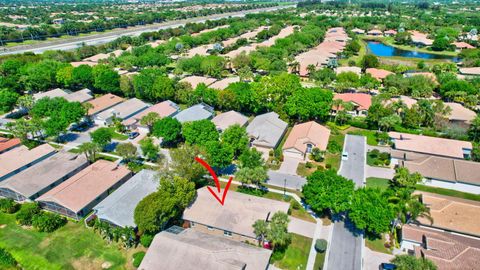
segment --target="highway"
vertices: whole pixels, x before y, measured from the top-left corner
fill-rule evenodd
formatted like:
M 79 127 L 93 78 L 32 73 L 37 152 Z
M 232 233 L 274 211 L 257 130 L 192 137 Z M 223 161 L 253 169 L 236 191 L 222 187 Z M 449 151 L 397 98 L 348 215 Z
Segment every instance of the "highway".
M 35 44 L 27 45 L 21 45 L 10 47 L 0 47 L 0 55 L 15 54 L 27 52 L 40 53 L 49 50 L 72 50 L 84 45 L 98 45 L 110 42 L 122 36 L 138 36 L 142 33 L 147 32 L 157 31 L 161 29 L 173 28 L 185 25 L 187 23 L 200 23 L 209 20 L 216 20 L 228 17 L 242 17 L 248 14 L 273 11 L 293 7 L 295 5 L 283 5 L 285 6 L 280 6 L 257 9 L 226 13 L 186 19 L 170 21 L 142 26 L 132 27 L 121 29 L 116 29 L 108 32 L 78 37 L 74 37 L 49 41 L 40 42 Z

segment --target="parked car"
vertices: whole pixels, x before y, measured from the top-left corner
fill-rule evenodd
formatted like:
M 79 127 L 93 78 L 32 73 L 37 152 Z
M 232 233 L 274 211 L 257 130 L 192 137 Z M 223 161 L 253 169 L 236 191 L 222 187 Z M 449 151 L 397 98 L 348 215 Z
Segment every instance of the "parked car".
M 381 264 L 380 265 L 379 270 L 394 270 L 398 267 L 396 265 L 389 263 L 383 263 Z
M 130 133 L 129 134 L 129 139 L 132 140 L 139 136 L 140 135 L 139 132 L 132 132 Z
M 348 160 L 348 152 L 342 152 L 342 160 L 346 160 L 344 161 Z

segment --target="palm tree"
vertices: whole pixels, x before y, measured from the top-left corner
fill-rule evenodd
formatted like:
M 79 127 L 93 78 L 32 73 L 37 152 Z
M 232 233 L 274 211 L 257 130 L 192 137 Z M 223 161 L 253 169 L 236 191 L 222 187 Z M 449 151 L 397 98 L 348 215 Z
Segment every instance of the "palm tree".
M 300 69 L 300 63 L 297 61 L 293 61 L 295 62 L 292 62 L 289 64 L 291 72 L 295 74 L 299 74 L 298 73 Z
M 268 225 L 266 221 L 264 220 L 257 220 L 253 225 L 255 235 L 257 236 L 257 239 L 259 239 L 260 244 L 263 245 L 265 237 L 267 233 L 268 229 Z
M 316 70 L 316 69 L 315 65 L 311 64 L 309 64 L 306 69 L 309 75 L 313 74 Z
M 85 154 L 86 157 L 89 162 L 92 163 L 94 162 L 96 158 L 96 154 L 99 150 L 99 149 L 98 145 L 92 142 L 86 142 L 79 146 L 79 149 L 81 153 Z

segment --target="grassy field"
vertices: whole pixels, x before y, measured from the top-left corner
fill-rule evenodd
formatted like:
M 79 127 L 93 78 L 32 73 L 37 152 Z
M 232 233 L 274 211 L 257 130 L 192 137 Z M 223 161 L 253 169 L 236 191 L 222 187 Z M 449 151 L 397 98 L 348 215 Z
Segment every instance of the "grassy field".
M 310 238 L 295 234 L 291 234 L 292 236 L 292 240 L 289 246 L 284 252 L 283 257 L 278 254 L 273 255 L 271 259 L 275 266 L 282 269 L 291 270 L 302 270 L 306 269 L 310 248 L 312 243 L 312 239 Z M 279 260 L 278 257 L 282 257 Z
M 320 270 L 322 269 L 324 265 L 325 257 L 326 253 L 324 251 L 323 253 L 317 252 L 315 259 L 314 268 L 312 269 L 316 270 Z
M 366 179 L 366 186 L 372 188 L 378 188 L 382 190 L 386 190 L 387 189 L 389 185 L 389 181 L 388 179 L 372 177 L 370 177 Z
M 4 248 L 12 254 L 17 261 L 21 264 L 23 269 L 42 270 L 64 270 L 75 269 L 79 270 L 102 269 L 102 264 L 108 264 L 112 266 L 107 269 L 134 269 L 131 263 L 131 256 L 134 252 L 139 250 L 139 248 L 126 251 L 115 244 L 109 244 L 98 235 L 91 230 L 87 229 L 81 222 L 77 223 L 70 222 L 65 226 L 52 233 L 41 233 L 31 229 L 25 229 L 16 224 L 14 215 L 0 213 L 0 224 L 2 224 L 0 231 L 0 247 Z
M 112 135 L 112 139 L 117 140 L 126 140 L 128 139 L 128 135 L 117 133 L 119 132 L 116 132 L 114 127 L 109 127 L 108 129 L 111 131 Z
M 375 251 L 388 254 L 392 254 L 392 252 L 384 246 L 385 240 L 384 236 L 382 234 L 382 238 L 374 239 L 376 240 L 371 240 L 367 238 L 365 239 L 365 243 L 368 248 L 374 251 Z

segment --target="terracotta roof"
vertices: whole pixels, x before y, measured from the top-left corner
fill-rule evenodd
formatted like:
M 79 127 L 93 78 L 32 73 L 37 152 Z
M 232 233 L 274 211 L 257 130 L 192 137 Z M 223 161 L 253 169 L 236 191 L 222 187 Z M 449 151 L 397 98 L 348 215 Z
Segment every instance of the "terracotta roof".
M 377 29 L 373 29 L 367 32 L 369 33 L 366 34 L 373 35 L 381 35 L 383 32 Z
M 384 34 L 388 34 L 395 35 L 397 34 L 397 31 L 392 29 L 390 30 L 388 30 L 384 31 Z
M 371 68 L 367 68 L 366 71 L 366 73 L 371 75 L 372 77 L 378 79 L 376 80 L 381 80 L 385 79 L 388 75 L 394 74 L 394 73 L 383 69 Z
M 474 49 L 475 47 L 465 42 L 453 42 L 453 45 L 458 49 Z
M 330 134 L 330 130 L 327 128 L 313 121 L 304 123 L 295 125 L 292 129 L 289 135 L 284 144 L 283 149 L 284 150 L 291 148 L 294 148 L 303 153 L 306 153 L 307 148 L 307 144 L 310 143 L 324 152 L 326 150 Z
M 256 220 L 260 219 L 265 220 L 270 216 L 279 211 L 287 212 L 289 208 L 289 204 L 287 203 L 241 193 L 232 191 L 228 192 L 224 205 L 217 203 L 212 204 L 212 195 L 206 186 L 197 190 L 197 196 L 195 200 L 190 206 L 186 208 L 183 215 L 183 219 L 214 227 L 220 229 L 227 230 L 239 234 L 254 238 L 255 236 L 252 226 Z
M 55 148 L 54 148 L 48 144 L 44 144 L 34 148 L 30 150 L 24 146 L 20 146 L 10 150 L 0 155 L 0 164 L 3 166 L 0 166 L 0 179 L 1 179 L 17 170 L 21 169 L 23 167 L 33 163 L 38 160 L 42 158 L 55 152 Z
M 87 167 L 36 199 L 38 201 L 53 202 L 58 204 L 77 213 L 94 201 L 98 197 L 111 188 L 120 181 L 131 174 L 130 170 L 123 166 L 118 166 L 116 163 L 104 160 L 99 160 Z
M 21 140 L 17 138 L 13 138 L 13 139 L 8 138 L 0 137 L 0 153 L 5 152 L 3 151 L 9 150 L 17 146 L 21 145 Z
M 208 86 L 216 81 L 216 79 L 214 78 L 205 77 L 201 76 L 189 76 L 180 80 L 180 82 L 187 82 L 195 89 L 200 83 L 204 83 L 207 87 Z
M 453 234 L 438 230 L 429 229 L 422 227 L 411 225 L 404 225 L 402 228 L 402 236 L 403 240 L 407 240 L 419 243 L 421 245 L 415 247 L 415 253 L 418 258 L 422 256 L 431 260 L 436 264 L 439 270 L 453 270 L 474 269 L 478 269 L 478 258 L 480 258 L 480 239 Z
M 94 99 L 94 100 L 89 101 L 87 102 L 93 106 L 93 108 L 89 109 L 88 114 L 91 115 L 96 114 L 109 108 L 119 103 L 123 102 L 124 99 L 115 95 L 111 94 L 106 94 L 102 96 Z
M 433 44 L 433 40 L 428 38 L 427 39 L 427 34 L 422 33 L 417 31 L 410 31 L 412 40 L 414 43 L 418 43 L 422 44 L 426 46 L 430 46 Z
M 388 105 L 392 103 L 393 102 L 398 102 L 400 101 L 404 103 L 408 108 L 412 108 L 413 105 L 417 103 L 417 100 L 412 98 L 408 96 L 400 96 L 398 97 L 392 98 L 386 101 L 385 104 L 386 105 Z
M 233 125 L 237 124 L 243 127 L 244 126 L 248 123 L 248 117 L 247 117 L 242 114 L 232 110 L 218 115 L 213 118 L 212 121 L 218 129 L 222 130 L 222 131 Z
M 92 67 L 97 65 L 99 64 L 95 62 L 83 61 L 76 61 L 78 62 L 73 62 L 69 63 L 74 67 L 77 67 L 81 65 L 87 65 Z
M 240 78 L 237 76 L 233 77 L 230 77 L 219 80 L 210 85 L 209 87 L 215 89 L 219 90 L 223 90 L 229 86 L 230 84 L 235 83 L 240 81 Z
M 158 114 L 161 118 L 167 117 L 172 115 L 179 111 L 179 108 L 177 104 L 169 100 L 168 100 L 161 102 L 154 105 L 148 108 L 137 114 L 132 117 L 133 118 L 137 120 L 141 120 L 143 117 L 152 112 L 154 112 Z
M 362 34 L 366 33 L 365 32 L 365 30 L 357 28 L 355 28 L 351 30 L 353 33 Z
M 344 101 L 345 102 L 352 102 L 358 105 L 358 109 L 361 110 L 368 110 L 371 105 L 371 95 L 363 93 L 344 93 L 340 94 L 335 94 L 334 99 L 340 99 Z
M 473 111 L 469 109 L 458 103 L 450 102 L 446 102 L 445 105 L 451 108 L 451 111 L 449 115 L 448 114 L 448 119 L 452 121 L 462 121 L 466 123 L 470 123 L 476 118 L 477 114 Z

